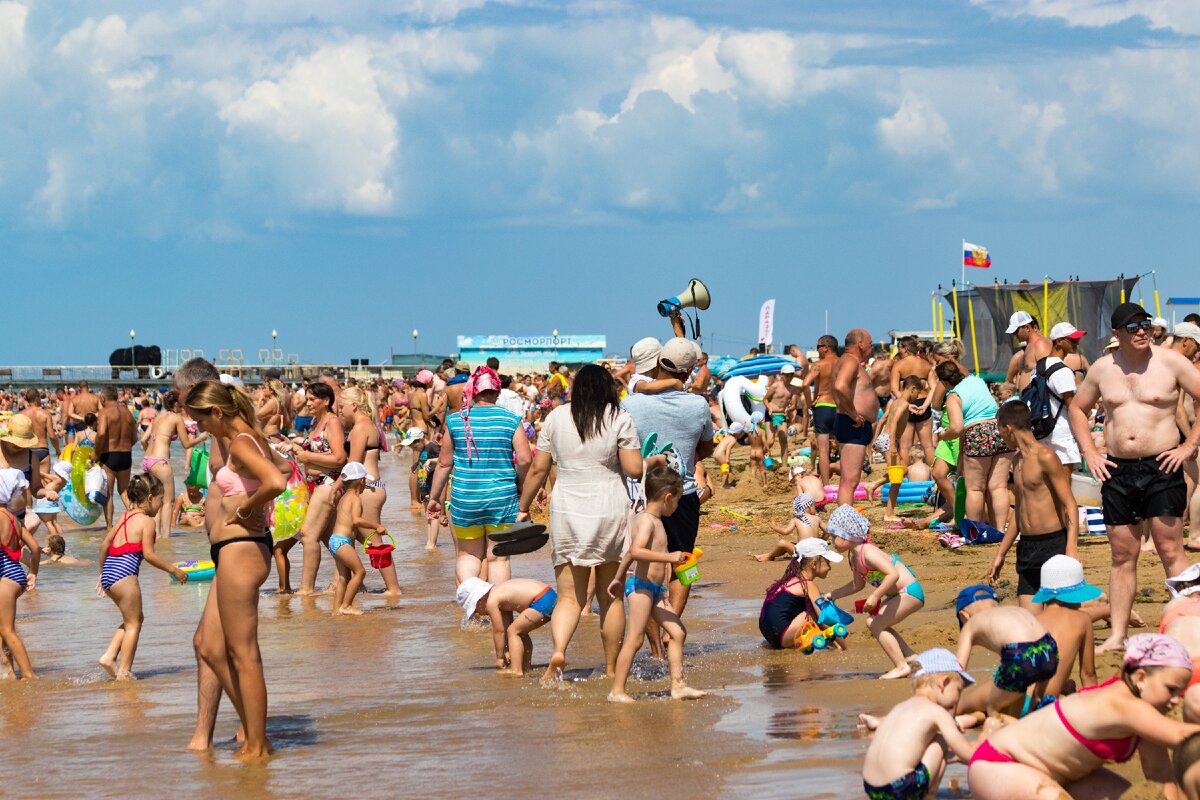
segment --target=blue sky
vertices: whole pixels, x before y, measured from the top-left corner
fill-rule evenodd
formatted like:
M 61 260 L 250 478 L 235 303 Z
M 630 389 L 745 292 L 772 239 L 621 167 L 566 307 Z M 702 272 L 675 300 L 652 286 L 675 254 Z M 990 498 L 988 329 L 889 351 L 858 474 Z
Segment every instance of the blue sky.
M 742 353 L 756 336 L 758 306 L 777 298 L 777 340 L 812 343 L 829 315 L 831 330 L 929 327 L 929 291 L 956 276 L 961 238 L 990 247 L 995 268 L 974 278 L 1108 277 L 1156 269 L 1162 294 L 1197 294 L 1191 257 L 1200 179 L 1200 38 L 1200 4 L 1187 0 L 932 0 L 928 2 L 689 2 L 420 0 L 358 1 L 211 0 L 192 4 L 0 0 L 0 231 L 9 335 L 0 344 L 2 363 L 101 363 L 137 329 L 139 343 L 255 352 L 278 329 L 280 346 L 310 362 L 411 351 L 414 326 L 424 351 L 449 352 L 457 334 L 605 333 L 614 352 L 642 336 L 668 334 L 653 305 L 698 275 L 715 297 L 702 323 L 715 353 Z

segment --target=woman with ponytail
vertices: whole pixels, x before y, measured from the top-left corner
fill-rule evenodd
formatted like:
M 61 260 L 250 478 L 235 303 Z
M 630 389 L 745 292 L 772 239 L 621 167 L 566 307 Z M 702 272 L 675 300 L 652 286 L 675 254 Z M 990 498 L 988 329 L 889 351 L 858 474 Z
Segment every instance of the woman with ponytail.
M 364 518 L 382 526 L 381 519 L 382 508 L 387 498 L 385 483 L 380 476 L 380 453 L 386 442 L 379 423 L 372 416 L 367 393 L 355 385 L 343 389 L 340 396 L 339 411 L 340 420 L 347 431 L 346 449 L 349 462 L 360 462 L 369 474 L 361 498 Z M 385 582 L 387 596 L 399 596 L 400 590 L 391 553 L 395 545 L 378 539 L 372 543 L 373 534 L 364 543 L 364 548 L 370 555 L 372 566 L 379 570 Z
M 184 405 L 203 431 L 221 443 L 228 459 L 212 478 L 222 495 L 219 515 L 210 532 L 210 555 L 217 568 L 199 627 L 200 655 L 215 674 L 237 710 L 246 740 L 234 755 L 243 760 L 261 760 L 272 752 L 266 736 L 267 693 L 257 633 L 259 589 L 269 575 L 272 542 L 265 523 L 265 508 L 285 489 L 286 481 L 258 427 L 252 400 L 241 388 L 209 380 L 197 384 L 188 394 Z

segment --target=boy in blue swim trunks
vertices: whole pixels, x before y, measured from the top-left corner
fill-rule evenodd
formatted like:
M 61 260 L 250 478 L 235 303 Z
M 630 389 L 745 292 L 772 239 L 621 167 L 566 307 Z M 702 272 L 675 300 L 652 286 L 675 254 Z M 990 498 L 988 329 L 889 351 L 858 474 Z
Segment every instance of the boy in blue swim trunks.
M 683 679 L 683 647 L 687 632 L 679 618 L 666 601 L 671 567 L 686 561 L 689 554 L 681 551 L 667 552 L 667 533 L 661 519 L 675 513 L 683 490 L 682 476 L 670 467 L 661 464 L 650 468 L 645 477 L 646 508 L 635 518 L 630 548 L 608 590 L 610 597 L 619 598 L 622 587 L 629 603 L 627 632 L 616 662 L 613 686 L 607 700 L 613 702 L 635 702 L 625 691 L 634 658 L 645 638 L 642 634 L 651 618 L 670 635 L 668 650 L 672 698 L 677 700 L 702 698 L 707 693 L 687 686 Z
M 515 578 L 494 585 L 477 577 L 470 577 L 459 586 L 455 597 L 464 610 L 464 625 L 475 616 L 486 615 L 491 623 L 498 671 L 520 676 L 531 668 L 533 644 L 529 633 L 545 625 L 549 620 L 557 601 L 557 592 L 543 582 L 529 579 Z
M 956 605 L 961 630 L 957 654 L 960 665 L 966 670 L 972 648 L 977 645 L 1000 655 L 1000 663 L 994 672 L 992 685 L 975 685 L 963 693 L 958 705 L 958 714 L 985 712 L 990 716 L 1002 712 L 1015 716 L 1021 712 L 1029 687 L 1035 687 L 1035 701 L 1044 691 L 1046 683 L 1055 676 L 1059 663 L 1057 644 L 1040 620 L 1026 609 L 1012 606 L 1002 606 L 992 588 L 983 584 L 965 587 L 958 595 Z
M 944 773 L 949 750 L 965 764 L 975 752 L 975 746 L 964 737 L 952 715 L 964 688 L 974 683 L 973 679 L 960 669 L 953 653 L 937 647 L 914 657 L 920 668 L 914 675 L 913 696 L 897 705 L 880 721 L 864 715 L 859 719 L 875 732 L 865 758 L 862 771 L 864 792 L 870 800 L 921 800 L 935 795 Z

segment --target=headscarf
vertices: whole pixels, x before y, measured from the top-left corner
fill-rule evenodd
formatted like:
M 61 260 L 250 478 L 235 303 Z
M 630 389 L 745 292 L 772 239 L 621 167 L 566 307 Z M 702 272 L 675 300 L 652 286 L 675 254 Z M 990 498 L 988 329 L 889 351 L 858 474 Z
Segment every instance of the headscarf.
M 793 501 L 794 515 L 806 524 L 811 524 L 811 521 L 805 512 L 815 504 L 814 498 L 809 493 L 800 493 Z
M 847 504 L 837 508 L 830 516 L 826 526 L 831 535 L 856 543 L 866 542 L 869 536 L 870 522 L 866 517 L 851 505 Z
M 1129 637 L 1126 641 L 1123 664 L 1126 669 L 1153 667 L 1182 668 L 1192 671 L 1192 659 L 1184 645 L 1172 637 L 1154 633 L 1145 633 Z
M 463 396 L 463 405 L 460 413 L 463 421 L 465 438 L 468 458 L 473 447 L 477 456 L 478 454 L 470 424 L 469 415 L 475 396 L 481 392 L 490 391 L 499 391 L 501 387 L 501 382 L 497 373 L 488 366 L 480 366 L 473 372 L 464 385 Z

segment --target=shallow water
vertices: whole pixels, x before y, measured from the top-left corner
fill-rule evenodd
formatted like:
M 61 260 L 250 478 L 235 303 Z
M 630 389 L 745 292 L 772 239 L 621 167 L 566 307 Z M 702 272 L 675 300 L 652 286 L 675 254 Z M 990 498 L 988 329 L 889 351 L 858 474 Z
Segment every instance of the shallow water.
M 218 747 L 203 755 L 184 750 L 195 724 L 195 670 L 191 640 L 209 584 L 178 585 L 147 564 L 140 575 L 146 619 L 134 669 L 140 681 L 116 684 L 95 663 L 121 619 L 112 602 L 93 593 L 98 567 L 44 567 L 37 592 L 19 600 L 18 626 L 42 680 L 34 683 L 0 682 L 0 761 L 9 777 L 2 795 L 53 798 L 207 794 L 245 798 L 341 796 L 386 797 L 468 796 L 506 797 L 543 795 L 637 797 L 656 795 L 749 798 L 837 798 L 861 794 L 859 768 L 866 743 L 854 730 L 857 713 L 884 709 L 908 691 L 861 673 L 862 663 L 837 653 L 804 657 L 764 650 L 755 627 L 759 600 L 726 596 L 720 582 L 700 583 L 688 611 L 687 678 L 713 695 L 692 704 L 666 700 L 665 666 L 640 656 L 631 690 L 642 702 L 625 708 L 606 703 L 608 681 L 590 673 L 602 660 L 596 616 L 582 619 L 564 681 L 544 689 L 532 675 L 522 680 L 493 673 L 490 634 L 483 628 L 461 629 L 453 601 L 452 548 L 444 531 L 437 553 L 424 552 L 424 522 L 408 513 L 407 466 L 385 453 L 382 473 L 392 491 L 383 518 L 397 540 L 396 565 L 404 596 L 392 608 L 384 599 L 379 575 L 369 568 L 361 618 L 332 618 L 330 598 L 262 596 L 260 634 L 270 693 L 269 733 L 278 754 L 267 765 L 244 766 L 232 757 L 236 716 L 226 702 L 217 725 Z M 192 530 L 159 542 L 168 561 L 208 557 L 204 533 Z M 544 551 L 514 559 L 514 574 L 552 581 Z M 94 560 L 102 531 L 67 531 L 70 553 Z M 535 671 L 549 656 L 549 627 L 533 634 Z M 331 560 L 324 554 L 320 580 L 327 583 Z M 293 568 L 299 570 L 300 550 L 292 551 Z

